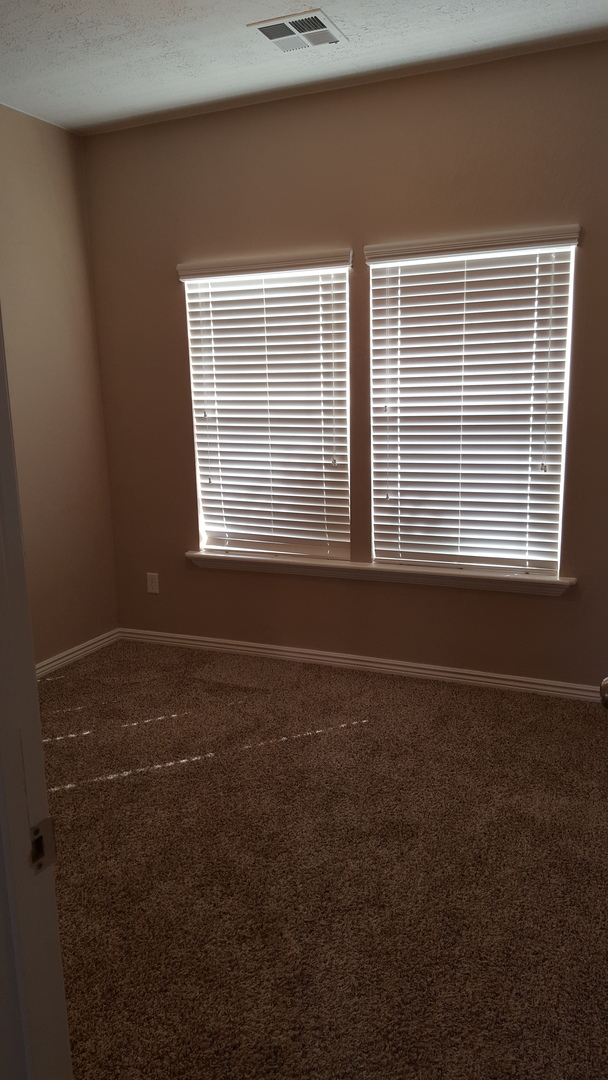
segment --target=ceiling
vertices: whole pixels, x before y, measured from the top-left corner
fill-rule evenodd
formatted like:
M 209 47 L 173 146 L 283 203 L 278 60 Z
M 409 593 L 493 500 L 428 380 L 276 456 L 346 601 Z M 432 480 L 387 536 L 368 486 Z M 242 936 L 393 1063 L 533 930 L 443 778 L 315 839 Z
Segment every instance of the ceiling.
M 99 127 L 116 127 L 166 113 L 175 115 L 372 78 L 424 66 L 458 63 L 476 56 L 495 55 L 608 36 L 608 5 L 602 0 L 327 0 L 322 9 L 344 36 L 344 40 L 285 53 L 249 24 L 302 12 L 303 7 L 285 8 L 290 0 L 0 0 L 0 103 L 66 128 L 83 131 Z

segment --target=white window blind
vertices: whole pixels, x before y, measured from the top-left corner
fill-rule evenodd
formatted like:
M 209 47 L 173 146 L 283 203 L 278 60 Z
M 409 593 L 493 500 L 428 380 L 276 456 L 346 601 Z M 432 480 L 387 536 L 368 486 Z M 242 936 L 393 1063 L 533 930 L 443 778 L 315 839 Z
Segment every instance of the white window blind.
M 185 278 L 201 520 L 201 547 L 213 549 L 349 558 L 349 515 L 347 406 L 348 266 L 337 266 L 274 272 Z
M 433 563 L 558 570 L 574 243 L 372 262 L 373 535 L 375 560 L 422 560 Z

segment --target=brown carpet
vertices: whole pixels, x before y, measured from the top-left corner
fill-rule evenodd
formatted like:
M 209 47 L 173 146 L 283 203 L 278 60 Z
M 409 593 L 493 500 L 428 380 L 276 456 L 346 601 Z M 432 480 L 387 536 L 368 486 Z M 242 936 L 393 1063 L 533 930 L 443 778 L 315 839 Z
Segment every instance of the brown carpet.
M 608 1073 L 606 987 L 608 866 L 606 749 L 607 713 L 594 704 L 241 656 L 121 642 L 62 669 L 40 682 L 49 785 L 58 841 L 57 889 L 76 1080 L 606 1080 Z

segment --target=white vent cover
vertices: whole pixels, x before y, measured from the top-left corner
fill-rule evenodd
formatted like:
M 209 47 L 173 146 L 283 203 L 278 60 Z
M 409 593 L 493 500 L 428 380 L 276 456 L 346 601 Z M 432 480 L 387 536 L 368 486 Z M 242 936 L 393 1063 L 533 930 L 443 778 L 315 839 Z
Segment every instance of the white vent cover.
M 271 42 L 284 52 L 290 52 L 324 44 L 333 44 L 346 38 L 319 8 L 277 19 L 249 25 L 255 28 Z

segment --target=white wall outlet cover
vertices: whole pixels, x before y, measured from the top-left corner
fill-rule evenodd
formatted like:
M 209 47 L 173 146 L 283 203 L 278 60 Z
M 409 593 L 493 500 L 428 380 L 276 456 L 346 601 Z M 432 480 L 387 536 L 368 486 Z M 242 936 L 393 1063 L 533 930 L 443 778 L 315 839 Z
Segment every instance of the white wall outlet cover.
M 147 580 L 147 591 L 150 593 L 159 593 L 159 577 L 157 573 L 148 572 L 146 576 Z

